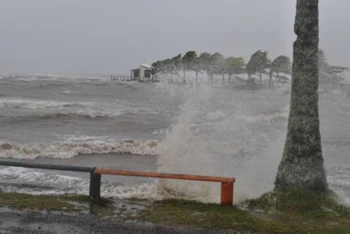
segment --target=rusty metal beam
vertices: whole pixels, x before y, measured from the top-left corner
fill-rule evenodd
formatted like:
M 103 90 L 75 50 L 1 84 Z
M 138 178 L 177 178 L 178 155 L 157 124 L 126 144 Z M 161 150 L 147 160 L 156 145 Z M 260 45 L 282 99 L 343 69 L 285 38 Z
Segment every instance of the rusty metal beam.
M 160 173 L 152 172 L 144 172 L 136 171 L 120 170 L 101 168 L 97 168 L 94 170 L 94 174 L 100 174 L 98 175 L 106 174 L 110 175 L 131 176 L 145 177 L 158 178 L 172 179 L 189 180 L 197 181 L 216 182 L 221 182 L 221 205 L 233 205 L 234 193 L 234 186 L 235 178 L 220 177 L 206 176 L 195 175 L 177 174 Z
M 188 180 L 200 181 L 215 182 L 220 182 L 233 183 L 235 182 L 235 178 L 222 177 L 204 176 L 197 175 L 177 174 L 160 173 L 152 172 L 142 172 L 138 171 L 120 170 L 101 168 L 97 168 L 94 170 L 94 174 L 107 174 L 111 175 L 132 176 L 144 177 L 159 178 L 171 179 Z

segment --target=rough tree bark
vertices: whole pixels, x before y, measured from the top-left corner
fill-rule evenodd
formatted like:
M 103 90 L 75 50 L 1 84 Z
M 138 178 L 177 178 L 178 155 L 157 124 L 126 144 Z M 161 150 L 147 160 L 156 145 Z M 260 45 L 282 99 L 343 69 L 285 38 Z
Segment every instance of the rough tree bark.
M 318 76 L 319 72 L 318 63 L 319 26 L 318 19 L 318 0 L 297 0 L 297 8 L 294 28 L 297 38 L 293 46 L 293 63 L 292 84 L 290 110 L 288 125 L 288 129 L 283 156 L 278 169 L 275 182 L 275 191 L 285 191 L 305 189 L 311 190 L 317 192 L 328 192 L 328 187 L 322 153 L 321 140 L 319 124 L 318 97 Z

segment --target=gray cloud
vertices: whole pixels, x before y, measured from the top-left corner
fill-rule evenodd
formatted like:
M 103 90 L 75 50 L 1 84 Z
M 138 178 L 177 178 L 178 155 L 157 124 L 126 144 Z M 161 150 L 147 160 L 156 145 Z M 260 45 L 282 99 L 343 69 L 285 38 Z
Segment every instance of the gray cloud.
M 52 72 L 95 73 L 128 73 L 129 69 L 141 63 L 150 63 L 155 60 L 170 57 L 193 49 L 199 52 L 220 52 L 226 56 L 242 56 L 247 59 L 257 49 L 268 50 L 271 58 L 284 54 L 291 56 L 294 38 L 293 27 L 295 11 L 295 1 L 290 0 L 136 0 L 31 0 L 0 0 L 0 72 Z M 322 0 L 320 4 L 320 45 L 326 52 L 330 63 L 340 65 L 350 65 L 348 61 L 350 34 L 347 29 L 350 19 L 347 15 L 350 2 L 346 0 Z

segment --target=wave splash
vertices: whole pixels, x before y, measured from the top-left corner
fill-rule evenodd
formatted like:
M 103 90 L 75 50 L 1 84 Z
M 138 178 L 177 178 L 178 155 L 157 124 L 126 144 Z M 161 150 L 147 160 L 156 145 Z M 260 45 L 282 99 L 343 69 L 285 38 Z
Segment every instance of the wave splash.
M 102 154 L 115 153 L 120 154 L 127 153 L 141 155 L 155 155 L 158 144 L 157 140 L 150 139 L 143 141 L 132 140 L 116 141 L 96 141 L 74 142 L 64 142 L 44 143 L 22 144 L 0 142 L 0 157 L 3 158 L 28 159 L 34 159 L 39 157 L 58 158 L 63 159 L 72 157 L 83 154 Z
M 204 86 L 197 86 L 188 92 L 186 100 L 182 106 L 176 122 L 165 134 L 164 140 L 160 142 L 157 152 L 159 156 L 157 163 L 159 172 L 193 174 L 213 176 L 235 177 L 237 179 L 235 197 L 235 202 L 248 198 L 256 197 L 272 188 L 274 179 L 282 153 L 289 108 L 287 107 L 287 101 L 281 101 L 281 94 L 277 93 L 273 94 L 265 92 L 236 92 Z M 178 181 L 162 179 L 157 183 L 158 191 L 164 191 L 179 196 L 184 196 L 207 202 L 220 202 L 220 183 L 211 183 L 187 181 Z

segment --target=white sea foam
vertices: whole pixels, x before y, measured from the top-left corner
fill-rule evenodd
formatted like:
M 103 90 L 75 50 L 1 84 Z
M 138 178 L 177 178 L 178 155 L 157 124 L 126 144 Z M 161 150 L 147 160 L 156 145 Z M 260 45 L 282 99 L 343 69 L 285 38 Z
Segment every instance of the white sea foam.
M 45 143 L 21 144 L 0 142 L 0 157 L 5 158 L 28 159 L 34 159 L 39 157 L 58 158 L 69 158 L 83 154 L 96 154 L 119 153 L 127 153 L 143 155 L 153 155 L 156 153 L 156 149 L 158 145 L 158 141 L 154 140 L 138 141 L 130 140 L 116 142 L 110 141 L 99 141 L 67 142 Z
M 6 98 L 4 99 L 0 99 L 0 108 L 14 109 L 33 110 L 39 110 L 43 112 L 35 112 L 36 115 L 43 117 L 57 117 L 61 115 L 68 116 L 78 116 L 94 118 L 99 117 L 116 117 L 128 113 L 137 113 L 141 111 L 151 113 L 152 111 L 148 109 L 130 105 L 117 100 L 113 103 L 108 105 L 102 103 L 90 102 L 63 102 L 43 100 L 23 99 L 10 99 Z
M 289 105 L 284 108 L 283 109 L 271 112 L 270 113 L 260 114 L 256 116 L 255 115 L 255 119 L 259 120 L 268 121 L 278 119 L 287 119 L 289 114 Z
M 95 103 L 84 102 L 78 103 L 63 102 L 51 101 L 44 100 L 46 101 L 41 100 L 21 99 L 0 99 L 0 107 L 4 108 L 21 109 L 27 109 L 36 110 L 52 108 L 62 108 L 75 105 L 87 106 Z
M 25 81 L 44 80 L 63 80 L 61 79 L 70 80 L 74 80 L 87 81 L 91 80 L 104 81 L 108 81 L 110 77 L 102 76 L 81 75 L 69 74 L 64 74 L 44 73 L 14 73 L 10 74 L 6 74 L 3 76 L 13 79 Z

